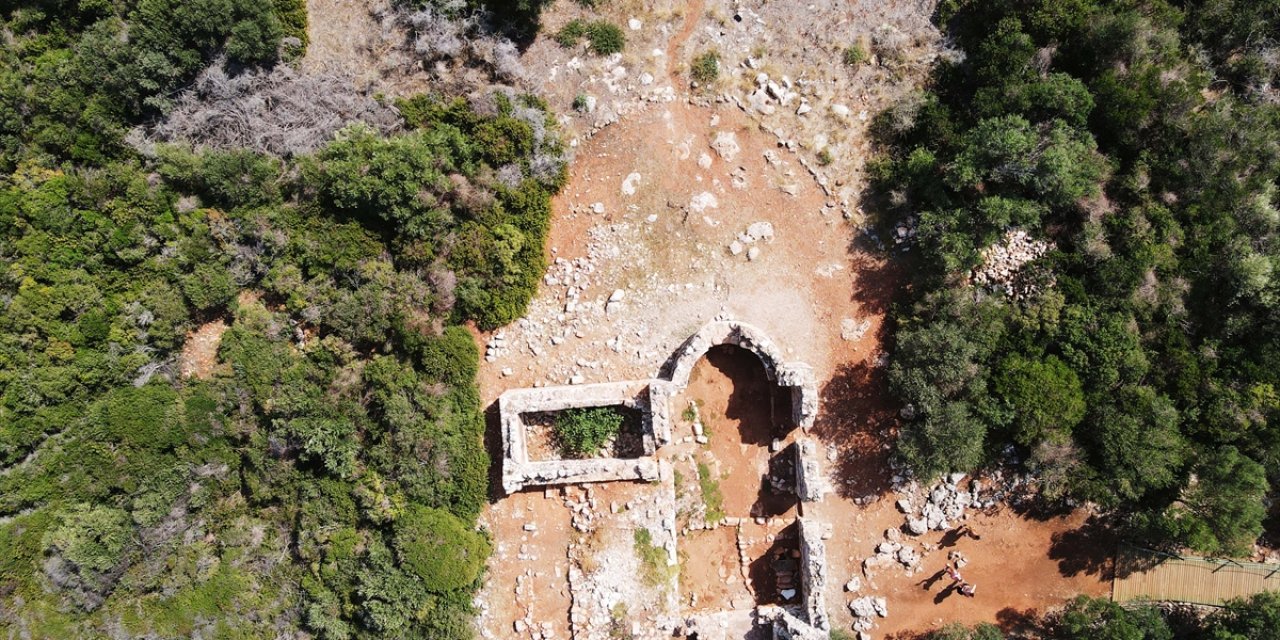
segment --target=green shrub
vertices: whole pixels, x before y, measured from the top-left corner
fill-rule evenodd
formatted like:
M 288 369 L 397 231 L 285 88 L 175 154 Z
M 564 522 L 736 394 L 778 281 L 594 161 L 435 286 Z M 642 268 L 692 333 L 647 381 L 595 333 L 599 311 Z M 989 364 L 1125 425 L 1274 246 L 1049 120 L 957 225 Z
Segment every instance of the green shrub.
M 973 627 L 966 627 L 958 623 L 952 623 L 942 628 L 931 632 L 921 640 L 1005 640 L 1005 636 L 998 626 L 988 623 L 980 623 Z
M 106 439 L 133 447 L 152 449 L 165 449 L 175 447 L 184 441 L 186 436 L 182 424 L 182 411 L 176 392 L 164 384 L 154 382 L 140 388 L 125 386 L 110 391 L 96 407 L 95 422 Z
M 394 541 L 397 557 L 405 568 L 422 579 L 429 590 L 440 593 L 461 589 L 474 583 L 480 575 L 490 551 L 490 543 L 482 534 L 468 529 L 461 520 L 446 511 L 414 505 L 396 522 Z
M 474 380 L 478 370 L 479 352 L 474 339 L 466 329 L 460 326 L 452 326 L 446 328 L 440 336 L 430 337 L 415 337 L 410 339 L 410 349 L 416 353 L 420 361 L 422 370 L 432 379 L 452 385 L 470 384 Z
M 289 52 L 291 56 L 301 56 L 310 40 L 307 31 L 308 19 L 305 0 L 273 0 L 274 9 L 277 18 L 281 25 L 283 36 L 296 38 L 301 42 L 301 46 L 297 51 Z
M 585 457 L 593 455 L 599 451 L 605 443 L 617 435 L 624 420 L 624 416 L 612 407 L 594 407 L 589 408 L 565 410 L 557 416 L 554 427 L 557 443 L 563 455 L 570 457 Z
M 1223 608 L 1214 612 L 1206 618 L 1207 632 L 1204 637 L 1216 640 L 1261 640 L 1273 638 L 1280 627 L 1280 592 L 1273 591 L 1228 601 Z
M 842 60 L 845 65 L 850 66 L 856 66 L 864 63 L 869 60 L 869 55 L 866 47 L 863 42 L 859 41 L 843 50 L 842 55 Z
M 554 38 L 559 45 L 566 48 L 576 45 L 586 34 L 587 28 L 587 24 L 583 21 L 579 19 L 574 19 L 567 23 L 559 30 L 555 33 Z
M 201 311 L 206 311 L 226 306 L 234 297 L 237 291 L 236 285 L 226 267 L 216 262 L 206 262 L 196 266 L 194 271 L 182 278 L 181 285 L 184 293 L 194 309 Z
M 1009 406 L 1013 414 L 1014 440 L 1025 446 L 1032 447 L 1045 440 L 1057 443 L 1070 441 L 1072 429 L 1084 419 L 1086 406 L 1082 385 L 1074 371 L 1054 356 L 1034 360 L 1015 355 L 1004 360 L 995 379 L 994 390 Z
M 62 514 L 62 525 L 46 534 L 44 542 L 50 553 L 59 555 L 65 560 L 84 570 L 100 573 L 115 567 L 121 560 L 127 546 L 131 543 L 133 530 L 129 514 L 122 510 L 109 507 L 80 504 L 72 507 Z
M 719 73 L 719 54 L 715 51 L 706 51 L 693 59 L 690 69 L 690 73 L 692 80 L 702 86 L 709 85 L 717 80 Z
M 621 52 L 625 45 L 625 35 L 621 28 L 607 21 L 599 20 L 587 24 L 585 34 L 590 44 L 590 48 L 596 55 L 608 55 Z

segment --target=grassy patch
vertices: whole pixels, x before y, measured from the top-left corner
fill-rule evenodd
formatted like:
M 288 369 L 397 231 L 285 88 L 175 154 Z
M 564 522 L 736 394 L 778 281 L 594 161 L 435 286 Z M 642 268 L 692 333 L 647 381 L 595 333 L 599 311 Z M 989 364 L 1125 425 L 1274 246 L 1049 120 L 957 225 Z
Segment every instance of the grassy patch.
M 557 43 L 566 48 L 576 45 L 586 33 L 586 23 L 579 19 L 574 19 L 563 26 L 554 36 Z
M 668 563 L 668 554 L 663 548 L 654 544 L 649 530 L 644 528 L 637 528 L 634 533 L 635 550 L 641 564 L 641 571 L 644 581 L 651 586 L 659 586 L 668 583 L 673 576 L 673 568 Z
M 600 562 L 598 556 L 604 549 L 605 543 L 601 529 L 597 528 L 589 532 L 583 542 L 578 548 L 577 562 L 584 573 L 589 574 L 593 573 L 600 568 Z
M 718 479 L 712 474 L 709 465 L 700 461 L 697 465 L 700 486 L 706 511 L 705 518 L 707 523 L 716 523 L 722 521 L 726 515 L 723 508 L 723 494 L 720 488 Z
M 718 78 L 719 70 L 719 57 L 717 52 L 713 50 L 704 52 L 693 59 L 690 69 L 690 77 L 701 86 L 707 85 L 712 83 Z
M 618 602 L 610 611 L 609 639 L 614 640 L 630 640 L 634 638 L 630 630 L 629 619 L 629 613 L 627 605 L 622 602 Z
M 691 403 L 686 407 L 682 413 L 682 418 L 684 421 L 692 423 L 698 418 L 698 412 L 693 403 Z
M 587 25 L 586 35 L 590 43 L 591 50 L 598 55 L 608 55 L 621 52 L 625 45 L 625 36 L 620 27 L 606 21 L 595 21 Z
M 860 40 L 845 49 L 842 54 L 843 63 L 848 66 L 856 66 L 869 61 L 869 54 L 866 45 Z

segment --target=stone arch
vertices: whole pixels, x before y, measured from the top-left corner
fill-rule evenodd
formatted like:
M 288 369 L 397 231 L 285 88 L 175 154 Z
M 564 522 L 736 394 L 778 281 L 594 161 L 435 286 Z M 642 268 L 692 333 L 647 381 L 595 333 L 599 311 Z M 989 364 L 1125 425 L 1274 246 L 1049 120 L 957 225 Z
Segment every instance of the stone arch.
M 763 364 L 767 378 L 777 385 L 791 390 L 793 419 L 796 425 L 807 431 L 813 424 L 818 406 L 816 386 L 812 369 L 804 363 L 784 361 L 781 349 L 759 328 L 747 323 L 728 320 L 717 320 L 706 324 L 683 343 L 668 362 L 660 376 L 681 389 L 687 386 L 694 365 L 714 347 L 721 345 L 733 345 L 755 354 Z

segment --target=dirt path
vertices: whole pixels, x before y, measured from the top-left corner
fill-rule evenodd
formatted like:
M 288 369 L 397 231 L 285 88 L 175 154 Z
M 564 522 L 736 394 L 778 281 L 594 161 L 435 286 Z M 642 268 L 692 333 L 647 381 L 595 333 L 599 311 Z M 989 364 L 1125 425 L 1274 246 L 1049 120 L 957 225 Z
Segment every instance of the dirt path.
M 679 74 L 680 65 L 676 61 L 683 58 L 681 51 L 704 15 L 705 7 L 705 0 L 694 0 L 687 5 L 680 30 L 670 41 L 667 48 L 666 65 L 666 74 L 669 78 L 673 86 L 681 86 L 684 81 Z

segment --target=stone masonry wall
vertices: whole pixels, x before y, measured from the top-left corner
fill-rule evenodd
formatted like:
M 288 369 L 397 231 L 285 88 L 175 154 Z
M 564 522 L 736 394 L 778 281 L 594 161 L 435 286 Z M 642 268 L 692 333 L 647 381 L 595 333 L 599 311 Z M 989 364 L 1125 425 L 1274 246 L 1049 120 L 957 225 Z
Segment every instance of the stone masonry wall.
M 796 494 L 803 502 L 815 502 L 822 499 L 826 490 L 826 483 L 821 474 L 816 442 L 809 438 L 796 438 Z
M 655 439 L 650 427 L 654 424 L 650 393 L 652 381 L 645 380 L 556 387 L 515 389 L 503 393 L 498 400 L 504 449 L 503 470 L 503 487 L 508 493 L 518 491 L 527 486 L 538 486 L 624 480 L 652 480 L 657 478 L 657 462 L 651 457 L 655 451 Z M 526 440 L 526 427 L 521 416 L 526 413 L 558 411 L 573 408 L 599 407 L 602 406 L 624 406 L 641 410 L 646 457 L 638 459 L 603 459 L 533 461 L 529 459 Z M 664 394 L 656 405 L 668 435 L 670 431 L 667 399 Z
M 827 567 L 825 552 L 825 544 L 822 538 L 823 525 L 813 520 L 803 518 L 799 520 L 800 535 L 801 569 L 802 588 L 804 599 L 804 609 L 809 625 L 825 631 L 830 629 L 823 595 L 826 581 Z
M 795 362 L 785 362 L 781 349 L 758 328 L 747 323 L 727 320 L 710 322 L 688 339 L 677 352 L 675 360 L 669 367 L 669 379 L 681 388 L 687 386 L 694 365 L 714 346 L 729 344 L 751 351 L 758 356 L 764 365 L 766 376 L 780 386 L 792 389 L 793 419 L 796 425 L 806 430 L 812 426 L 817 412 L 817 390 L 812 369 L 806 364 Z

